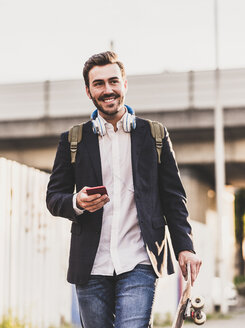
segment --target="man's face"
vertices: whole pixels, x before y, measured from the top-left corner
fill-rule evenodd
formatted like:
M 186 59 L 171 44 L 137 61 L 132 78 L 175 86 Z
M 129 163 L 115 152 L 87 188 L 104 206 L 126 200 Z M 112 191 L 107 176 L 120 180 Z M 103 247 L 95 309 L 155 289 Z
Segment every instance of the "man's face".
M 121 70 L 117 64 L 109 64 L 102 66 L 96 66 L 92 68 L 89 72 L 89 87 L 90 88 L 86 87 L 86 91 L 88 96 L 93 102 L 96 107 L 104 118 L 115 116 L 120 113 L 124 113 L 124 102 L 125 96 L 127 89 L 127 81 L 122 78 Z

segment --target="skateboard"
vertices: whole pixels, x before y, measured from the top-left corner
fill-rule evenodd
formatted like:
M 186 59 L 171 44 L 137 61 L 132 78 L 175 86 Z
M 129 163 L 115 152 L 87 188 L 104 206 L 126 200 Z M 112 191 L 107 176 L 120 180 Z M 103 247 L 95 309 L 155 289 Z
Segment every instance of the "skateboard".
M 204 306 L 204 298 L 202 297 L 197 297 L 193 299 L 191 299 L 191 276 L 190 263 L 188 263 L 187 266 L 187 281 L 179 302 L 176 315 L 173 323 L 172 328 L 180 328 L 183 326 L 185 318 L 191 318 L 194 322 L 195 324 L 200 325 L 204 324 L 206 320 L 206 316 L 204 312 L 202 310 Z

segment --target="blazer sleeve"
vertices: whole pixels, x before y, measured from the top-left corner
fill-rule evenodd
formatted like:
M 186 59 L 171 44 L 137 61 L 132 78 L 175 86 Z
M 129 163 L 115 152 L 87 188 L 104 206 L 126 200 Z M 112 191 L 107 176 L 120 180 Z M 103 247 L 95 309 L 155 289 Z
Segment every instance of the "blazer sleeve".
M 50 178 L 47 189 L 46 200 L 47 207 L 51 214 L 55 216 L 65 217 L 73 221 L 78 222 L 80 216 L 76 214 L 73 208 L 73 198 L 75 183 L 74 169 L 71 163 L 70 150 L 68 139 L 68 132 L 61 134 L 61 135 L 55 159 L 52 172 Z
M 186 205 L 186 194 L 182 184 L 171 141 L 167 130 L 165 127 L 165 136 L 163 140 L 163 144 L 161 158 L 161 163 L 159 166 L 159 185 L 161 201 L 163 209 L 163 213 L 166 219 L 168 226 L 175 255 L 177 259 L 180 252 L 184 250 L 188 250 L 194 252 L 191 231 L 191 227 L 187 219 L 188 217 L 188 211 Z

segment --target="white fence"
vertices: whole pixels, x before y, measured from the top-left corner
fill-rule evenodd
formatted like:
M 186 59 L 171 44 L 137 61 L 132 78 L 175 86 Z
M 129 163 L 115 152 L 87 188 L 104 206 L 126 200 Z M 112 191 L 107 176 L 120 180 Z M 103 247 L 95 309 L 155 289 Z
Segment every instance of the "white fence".
M 58 327 L 62 321 L 71 322 L 71 309 L 77 317 L 77 305 L 72 303 L 72 288 L 66 281 L 66 277 L 70 232 L 70 224 L 67 220 L 53 217 L 48 213 L 45 203 L 46 188 L 48 180 L 48 174 L 8 160 L 0 158 L 0 291 L 0 319 L 10 311 L 13 317 L 17 317 L 28 324 L 30 323 L 32 328 L 47 328 L 51 326 Z M 203 265 L 200 275 L 193 291 L 195 295 L 205 295 L 207 312 L 211 312 L 214 304 L 213 290 L 215 265 L 215 242 L 217 233 L 215 226 L 216 218 L 215 214 L 207 213 L 209 224 L 206 225 L 192 221 L 196 250 L 203 260 Z M 157 290 L 154 311 L 164 317 L 167 312 L 173 317 L 176 310 L 178 291 L 178 274 L 160 279 Z M 231 195 L 226 202 L 227 223 L 226 240 L 227 244 L 226 259 L 227 282 L 229 282 L 232 276 L 234 241 L 232 222 L 233 222 L 233 199 Z
M 11 311 L 13 317 L 18 318 L 29 326 L 46 328 L 51 326 L 59 326 L 61 321 L 69 322 L 71 314 L 71 287 L 66 281 L 66 275 L 68 256 L 70 223 L 64 219 L 54 218 L 48 213 L 45 203 L 46 188 L 48 180 L 48 174 L 0 157 L 0 277 L 0 320 Z

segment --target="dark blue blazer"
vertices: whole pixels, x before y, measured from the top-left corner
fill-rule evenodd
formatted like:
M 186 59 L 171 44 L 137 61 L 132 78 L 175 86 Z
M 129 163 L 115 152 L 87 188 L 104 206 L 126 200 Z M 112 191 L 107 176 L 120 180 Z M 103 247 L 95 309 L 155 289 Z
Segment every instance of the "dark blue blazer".
M 131 131 L 131 138 L 132 166 L 136 205 L 139 223 L 145 245 L 152 264 L 157 276 L 161 276 L 166 265 L 169 274 L 173 272 L 168 243 L 165 234 L 165 227 L 167 223 L 170 234 L 175 255 L 177 259 L 180 251 L 187 250 L 194 251 L 191 236 L 191 228 L 187 220 L 188 214 L 186 207 L 186 196 L 181 182 L 170 139 L 166 128 L 161 157 L 161 164 L 158 164 L 155 140 L 151 134 L 149 123 L 142 119 L 136 117 L 136 129 Z M 72 283 L 79 284 L 86 283 L 90 275 L 99 243 L 102 221 L 103 208 L 93 213 L 85 211 L 82 215 L 76 215 L 74 211 L 72 201 L 74 190 L 80 191 L 84 186 L 94 186 L 103 185 L 98 137 L 92 130 L 92 122 L 84 123 L 82 140 L 78 145 L 75 165 L 71 164 L 70 147 L 68 140 L 68 132 L 62 133 L 48 187 L 46 200 L 48 209 L 55 216 L 64 217 L 72 220 L 69 266 L 67 280 Z

